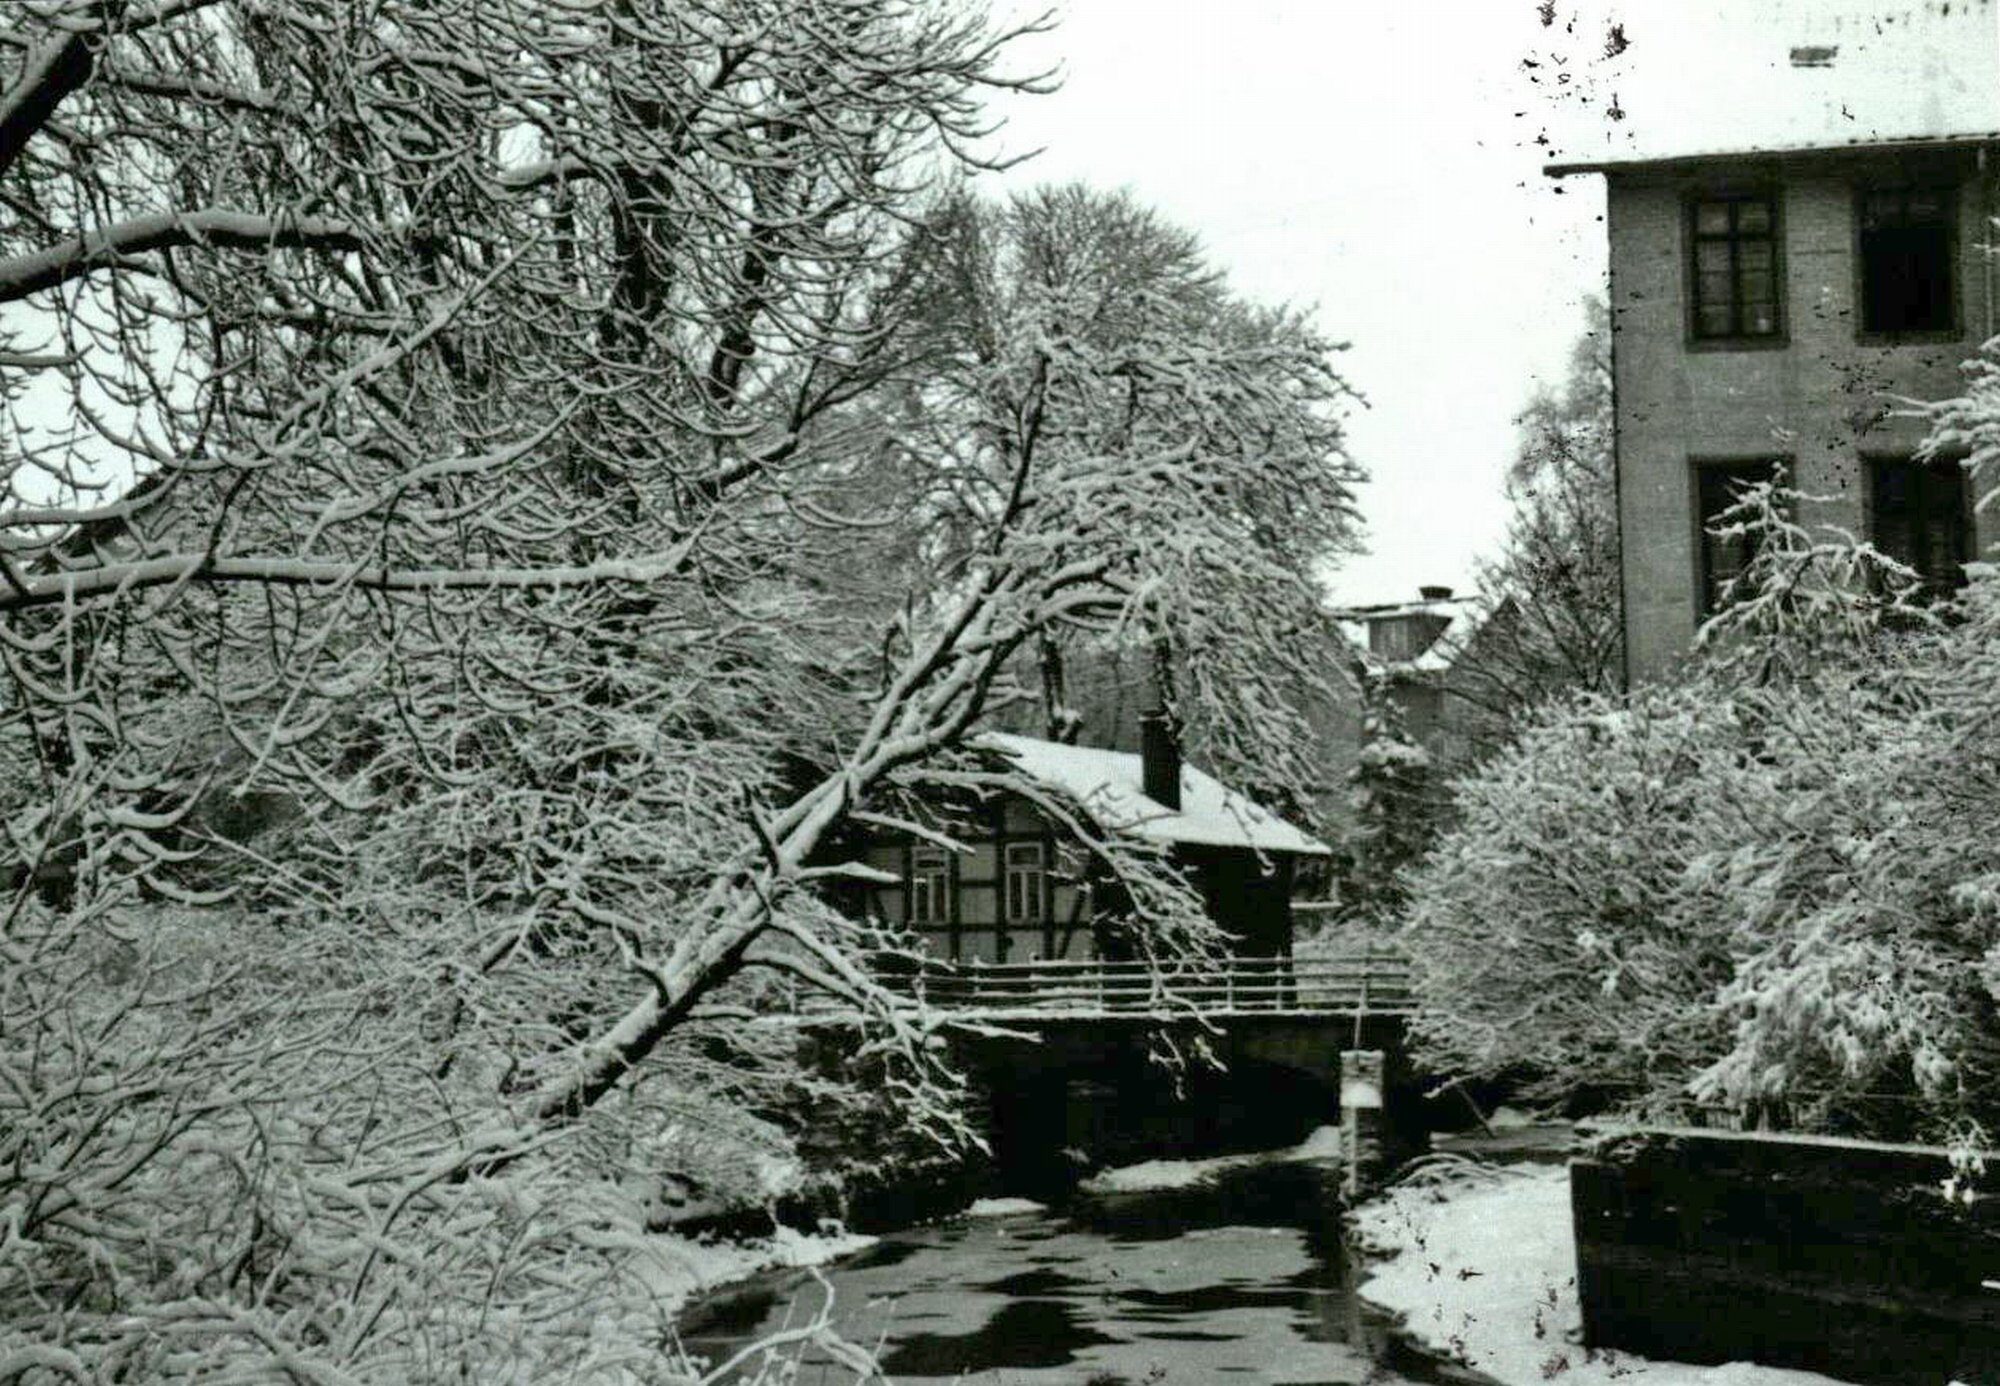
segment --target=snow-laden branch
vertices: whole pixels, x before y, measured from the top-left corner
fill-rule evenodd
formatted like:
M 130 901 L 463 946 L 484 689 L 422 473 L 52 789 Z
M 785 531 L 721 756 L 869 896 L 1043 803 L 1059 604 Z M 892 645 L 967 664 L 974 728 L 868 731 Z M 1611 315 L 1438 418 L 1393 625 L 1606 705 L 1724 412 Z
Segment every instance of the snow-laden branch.
M 0 174 L 4 174 L 20 155 L 29 140 L 45 125 L 65 98 L 77 90 L 89 78 L 93 61 L 88 31 L 78 28 L 52 34 L 26 50 L 19 70 L 0 97 Z
M 140 215 L 101 230 L 81 234 L 42 250 L 0 258 L 0 303 L 18 300 L 101 270 L 128 266 L 135 257 L 160 249 L 187 246 L 256 251 L 298 247 L 337 252 L 359 250 L 367 243 L 364 234 L 350 221 L 311 215 L 271 216 L 221 208 Z
M 648 584 L 684 570 L 691 544 L 653 555 L 566 566 L 506 567 L 401 568 L 362 563 L 255 556 L 223 557 L 189 554 L 105 564 L 99 567 L 18 578 L 10 589 L 0 589 L 0 613 L 48 605 L 70 606 L 106 595 L 124 596 L 157 587 L 189 584 L 232 584 L 403 593 L 553 589 L 604 584 Z

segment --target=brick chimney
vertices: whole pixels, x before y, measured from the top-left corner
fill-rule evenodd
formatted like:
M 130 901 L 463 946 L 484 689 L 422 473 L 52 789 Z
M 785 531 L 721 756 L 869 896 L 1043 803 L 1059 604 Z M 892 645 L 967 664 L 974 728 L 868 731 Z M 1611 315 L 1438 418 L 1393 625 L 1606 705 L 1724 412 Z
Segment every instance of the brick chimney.
M 1146 797 L 1177 813 L 1181 808 L 1181 760 L 1177 734 L 1169 714 L 1162 708 L 1155 708 L 1141 714 L 1142 789 Z

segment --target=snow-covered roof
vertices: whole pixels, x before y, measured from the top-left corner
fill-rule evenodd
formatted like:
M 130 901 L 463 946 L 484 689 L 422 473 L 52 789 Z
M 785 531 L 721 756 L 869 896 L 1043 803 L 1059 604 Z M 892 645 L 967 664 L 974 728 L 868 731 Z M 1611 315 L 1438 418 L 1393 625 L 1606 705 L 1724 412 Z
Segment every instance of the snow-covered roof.
M 1342 608 L 1333 614 L 1343 634 L 1371 666 L 1394 672 L 1443 673 L 1451 669 L 1492 615 L 1491 606 L 1482 596 L 1472 595 Z M 1386 660 L 1372 653 L 1369 627 L 1377 621 L 1397 620 L 1414 616 L 1441 617 L 1446 623 L 1424 649 L 1408 659 Z
M 1173 810 L 1144 795 L 1141 757 L 1136 753 L 1075 746 L 1007 733 L 988 732 L 976 737 L 976 744 L 1008 754 L 1026 776 L 1073 799 L 1104 829 L 1155 842 L 1214 846 L 1306 855 L 1330 855 L 1330 849 L 1183 760 L 1181 771 L 1181 810 Z
M 2000 5 L 1990 0 L 1626 0 L 1617 9 L 1629 46 L 1591 75 L 1614 96 L 1615 120 L 1594 103 L 1575 103 L 1578 131 L 1558 141 L 1560 156 L 1547 170 L 1555 174 L 1713 155 L 1820 151 L 1881 144 L 1949 143 L 1997 137 L 2000 127 Z

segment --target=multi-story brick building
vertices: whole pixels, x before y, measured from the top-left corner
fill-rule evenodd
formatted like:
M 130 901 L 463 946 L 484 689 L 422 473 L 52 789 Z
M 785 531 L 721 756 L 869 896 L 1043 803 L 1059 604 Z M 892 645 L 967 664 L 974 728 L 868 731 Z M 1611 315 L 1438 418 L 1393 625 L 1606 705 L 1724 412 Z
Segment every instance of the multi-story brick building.
M 1962 467 L 1916 459 L 1924 423 L 1895 413 L 1894 400 L 1945 398 L 1961 389 L 1960 364 L 1997 331 L 1993 218 L 2000 209 L 2000 19 L 1994 0 L 1741 0 L 1720 9 L 1711 2 L 1674 13 L 1679 42 L 1650 50 L 1636 34 L 1601 151 L 1549 165 L 1551 175 L 1601 174 L 1606 184 L 1619 498 L 1628 677 L 1641 681 L 1672 669 L 1745 555 L 1741 542 L 1716 537 L 1707 525 L 1742 483 L 1784 463 L 1800 491 L 1823 498 L 1799 518 L 1865 536 L 1942 586 L 1961 581 L 1960 565 L 2000 542 L 2000 509 L 1976 515 Z

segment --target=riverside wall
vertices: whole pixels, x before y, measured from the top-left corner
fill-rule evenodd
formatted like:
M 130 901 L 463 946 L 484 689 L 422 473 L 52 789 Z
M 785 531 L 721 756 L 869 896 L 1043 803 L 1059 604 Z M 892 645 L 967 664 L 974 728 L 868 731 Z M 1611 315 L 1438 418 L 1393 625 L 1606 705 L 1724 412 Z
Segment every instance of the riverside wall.
M 1703 1364 L 1742 1360 L 1819 1372 L 1848 1381 L 1896 1386 L 2000 1382 L 2000 1197 L 1978 1191 L 2000 1180 L 2000 1158 L 1993 1157 L 1970 1202 L 1945 1190 L 1955 1171 L 1945 1150 L 1929 1147 L 1698 1130 L 1603 1131 L 1587 1155 L 1570 1166 L 1580 1298 L 1587 1345 Z

